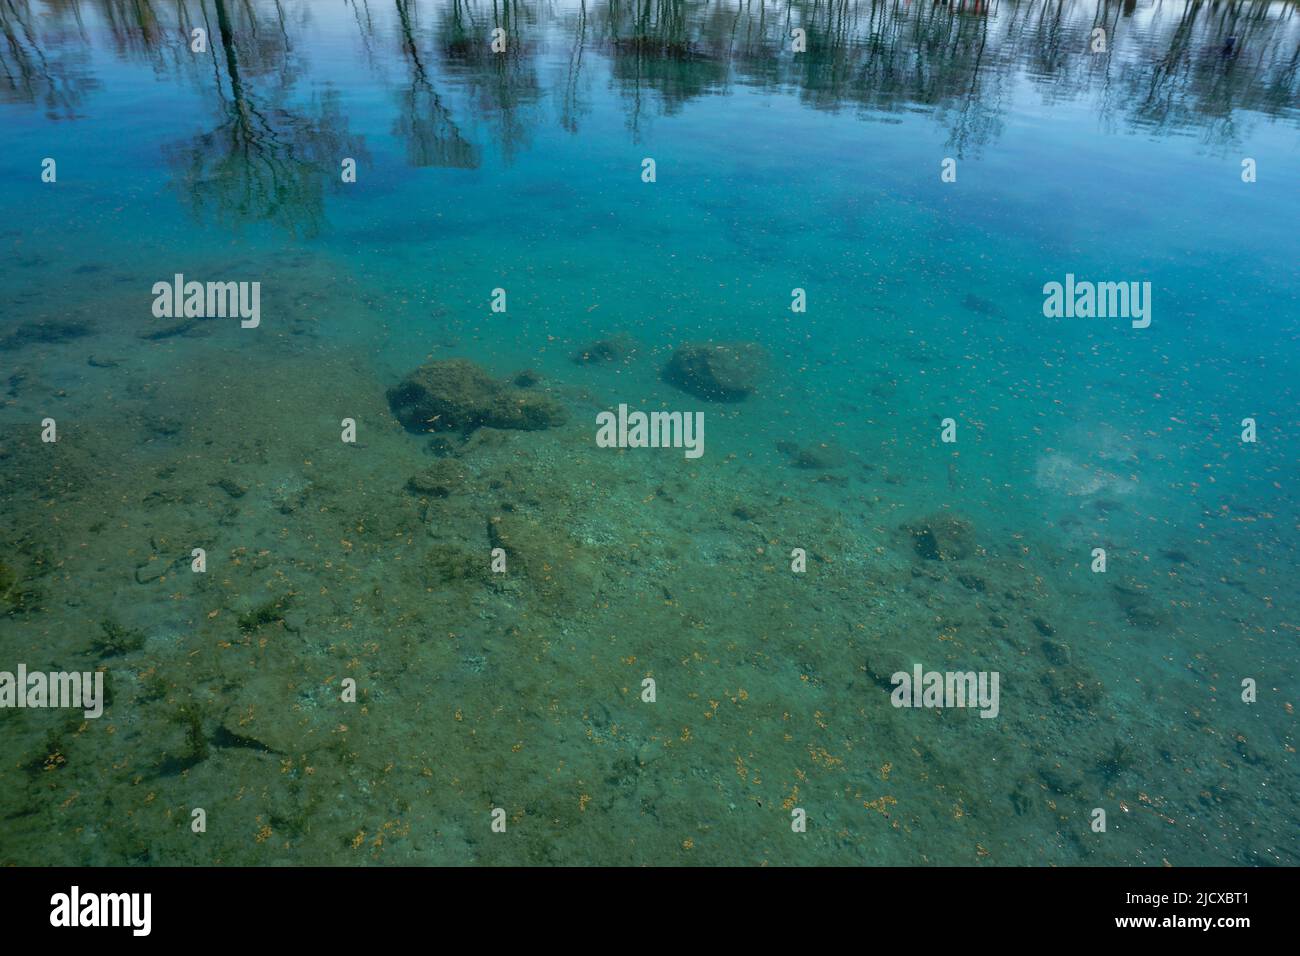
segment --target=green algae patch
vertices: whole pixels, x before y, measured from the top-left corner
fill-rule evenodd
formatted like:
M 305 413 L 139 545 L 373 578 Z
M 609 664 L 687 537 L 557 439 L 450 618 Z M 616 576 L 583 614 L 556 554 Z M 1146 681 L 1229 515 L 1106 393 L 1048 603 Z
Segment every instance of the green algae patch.
M 277 623 L 286 624 L 284 614 L 292 600 L 287 596 L 269 601 L 239 615 L 237 622 L 239 629 L 246 634 L 251 633 L 263 627 Z
M 428 553 L 425 563 L 434 581 L 443 584 L 470 583 L 476 582 L 485 583 L 488 579 L 489 573 L 487 555 L 481 551 L 474 551 L 455 545 L 445 545 L 434 548 Z
M 23 615 L 42 609 L 44 598 L 44 592 L 22 578 L 18 572 L 8 565 L 0 563 L 0 606 L 7 615 Z
M 141 631 L 124 627 L 113 619 L 106 619 L 100 622 L 101 635 L 92 642 L 92 648 L 100 658 L 120 656 L 139 650 L 145 645 L 145 634 Z

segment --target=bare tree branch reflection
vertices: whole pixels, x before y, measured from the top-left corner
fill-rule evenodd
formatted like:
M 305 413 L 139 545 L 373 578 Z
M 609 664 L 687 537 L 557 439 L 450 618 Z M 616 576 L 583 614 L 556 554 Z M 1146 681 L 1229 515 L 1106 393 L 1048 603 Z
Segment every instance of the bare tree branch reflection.
M 414 167 L 476 168 L 480 161 L 478 149 L 466 140 L 437 92 L 420 54 L 413 25 L 414 11 L 409 0 L 395 0 L 400 28 L 400 48 L 411 69 L 410 86 L 400 94 L 394 132 L 405 141 L 407 163 Z
M 490 146 L 508 163 L 527 149 L 535 129 L 549 121 L 576 135 L 587 112 L 584 91 L 607 75 L 634 141 L 653 117 L 675 114 L 701 98 L 735 96 L 748 90 L 797 96 L 810 110 L 850 111 L 866 120 L 891 122 L 921 112 L 943 127 L 955 155 L 978 151 L 1001 137 L 1013 90 L 1048 104 L 1084 104 L 1104 127 L 1137 129 L 1163 135 L 1195 132 L 1209 149 L 1230 150 L 1259 121 L 1300 125 L 1300 16 L 1294 3 L 1185 0 L 593 0 L 347 0 L 341 14 L 373 82 L 392 91 L 393 117 L 381 119 L 403 145 L 408 166 L 476 169 Z M 44 110 L 53 119 L 76 120 L 99 88 L 89 51 L 99 41 L 118 59 L 147 63 L 160 79 L 180 80 L 199 90 L 219 118 L 210 129 L 167 150 L 176 187 L 196 216 L 226 223 L 262 222 L 305 236 L 325 227 L 325 193 L 337 183 L 341 157 L 363 158 L 363 140 L 348 131 L 352 94 L 331 82 L 330 64 L 305 40 L 325 8 L 295 0 L 0 0 L 0 103 Z M 204 56 L 190 53 L 187 38 L 199 26 L 211 38 Z M 1094 27 L 1106 32 L 1105 52 L 1089 49 Z M 491 51 L 492 30 L 505 32 L 506 51 Z M 795 54 L 791 34 L 803 30 L 807 49 Z M 308 93 L 298 88 L 304 73 L 314 78 Z
M 298 237 L 316 235 L 324 225 L 324 194 L 327 183 L 336 181 L 343 157 L 365 158 L 364 144 L 348 132 L 347 118 L 341 113 L 337 92 L 315 94 L 307 112 L 285 106 L 296 72 L 291 61 L 291 42 L 280 2 L 271 5 L 275 15 L 274 30 L 259 29 L 258 16 L 248 2 L 236 7 L 224 0 L 212 0 L 210 20 L 206 3 L 198 5 L 206 23 L 217 26 L 209 45 L 215 65 L 215 94 L 223 120 L 215 128 L 167 150 L 176 189 L 197 218 L 235 226 L 249 222 L 269 222 Z M 253 91 L 254 77 L 276 76 L 264 100 Z

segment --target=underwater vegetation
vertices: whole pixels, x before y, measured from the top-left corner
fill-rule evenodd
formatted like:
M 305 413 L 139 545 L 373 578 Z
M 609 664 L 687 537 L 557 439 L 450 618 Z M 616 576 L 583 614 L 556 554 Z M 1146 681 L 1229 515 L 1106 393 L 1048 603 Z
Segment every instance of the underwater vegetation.
M 0 708 L 0 863 L 100 865 L 1296 865 L 1300 783 L 1295 754 L 1297 460 L 1294 158 L 1297 19 L 1274 4 L 1127 4 L 1109 9 L 1107 56 L 1087 52 L 1097 5 L 707 4 L 317 4 L 188 0 L 165 8 L 30 1 L 2 7 L 0 283 L 0 668 L 104 675 L 102 717 L 69 707 Z M 1150 284 L 1149 323 L 1044 314 L 1043 286 L 1068 274 Z M 259 283 L 259 316 L 151 314 L 155 282 Z M 706 422 L 696 457 L 669 443 L 599 441 L 613 408 L 653 422 Z M 202 57 L 180 42 L 200 22 L 212 28 Z M 906 707 L 895 703 L 901 676 L 921 675 Z M 497 54 L 486 40 L 502 16 L 509 43 Z M 48 182 L 33 157 L 58 160 Z

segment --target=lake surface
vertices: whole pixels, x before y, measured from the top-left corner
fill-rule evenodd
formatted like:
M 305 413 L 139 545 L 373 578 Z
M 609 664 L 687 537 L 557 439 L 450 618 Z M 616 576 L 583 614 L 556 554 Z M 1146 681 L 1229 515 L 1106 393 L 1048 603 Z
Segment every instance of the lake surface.
M 1297 361 L 1300 356 L 1300 12 L 1290 3 L 553 2 L 12 2 L 0 6 L 0 671 L 104 673 L 103 716 L 66 706 L 0 709 L 0 864 L 1297 865 L 1296 715 L 1300 628 Z M 704 416 L 702 453 L 598 441 L 598 415 L 627 410 Z M 895 675 L 997 674 L 997 705 L 898 707 Z M 213 313 L 206 283 L 258 283 L 257 316 Z M 1068 310 L 1050 308 L 1049 284 L 1071 285 Z M 205 284 L 187 315 L 184 282 Z

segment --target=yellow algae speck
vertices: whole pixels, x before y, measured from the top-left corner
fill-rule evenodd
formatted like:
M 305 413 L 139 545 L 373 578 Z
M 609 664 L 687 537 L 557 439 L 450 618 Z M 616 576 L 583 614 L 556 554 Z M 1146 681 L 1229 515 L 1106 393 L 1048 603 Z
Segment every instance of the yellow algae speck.
M 810 757 L 814 763 L 823 764 L 828 769 L 843 763 L 842 758 L 833 757 L 824 747 L 814 748 L 810 747 L 809 750 Z
M 897 803 L 896 798 L 885 794 L 876 800 L 864 802 L 864 807 L 875 810 L 884 815 L 888 816 L 888 807 Z

